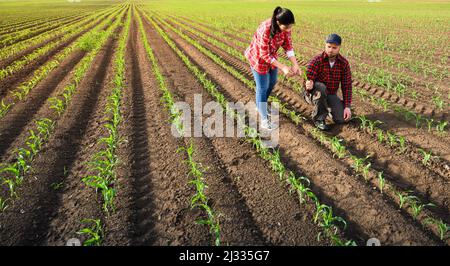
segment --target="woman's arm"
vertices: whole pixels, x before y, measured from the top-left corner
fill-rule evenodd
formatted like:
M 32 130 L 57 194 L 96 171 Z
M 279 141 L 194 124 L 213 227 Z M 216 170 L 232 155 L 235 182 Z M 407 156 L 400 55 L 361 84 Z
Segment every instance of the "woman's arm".
M 293 48 L 293 43 L 291 34 L 291 30 L 284 35 L 284 41 L 282 46 L 285 51 L 288 58 L 292 65 L 291 72 L 292 75 L 299 75 L 300 73 L 299 67 L 295 55 Z
M 285 75 L 291 75 L 292 73 L 291 74 L 291 69 L 287 66 L 283 64 L 277 60 L 273 60 L 271 64 L 276 67 L 282 70 Z

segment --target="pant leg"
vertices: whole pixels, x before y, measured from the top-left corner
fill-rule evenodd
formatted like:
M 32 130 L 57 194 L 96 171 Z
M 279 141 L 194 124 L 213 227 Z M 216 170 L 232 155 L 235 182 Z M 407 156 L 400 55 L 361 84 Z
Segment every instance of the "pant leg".
M 271 69 L 269 72 L 269 84 L 265 99 L 266 99 L 266 103 L 271 93 L 277 82 L 278 73 L 278 69 L 276 67 L 275 69 Z
M 346 123 L 345 122 L 343 115 L 344 111 L 344 105 L 342 100 L 335 94 L 333 95 L 327 95 L 327 101 L 328 105 L 331 109 L 331 113 L 333 118 L 333 121 L 338 124 Z
M 260 74 L 253 69 L 252 70 L 252 71 L 256 85 L 256 103 L 259 114 L 261 119 L 263 120 L 267 120 L 267 101 L 266 97 L 269 85 L 269 73 L 268 73 L 264 75 Z
M 305 101 L 310 104 L 314 106 L 314 109 L 312 113 L 312 117 L 314 121 L 321 120 L 325 120 L 328 114 L 327 104 L 327 100 L 326 87 L 324 83 L 320 82 L 315 82 L 312 90 L 308 92 L 308 91 L 304 90 L 303 93 Z

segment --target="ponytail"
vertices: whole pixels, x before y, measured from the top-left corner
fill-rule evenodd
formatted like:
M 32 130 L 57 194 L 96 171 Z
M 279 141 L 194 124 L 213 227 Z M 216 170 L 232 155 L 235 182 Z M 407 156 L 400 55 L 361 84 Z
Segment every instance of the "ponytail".
M 277 6 L 274 11 L 272 17 L 271 21 L 270 36 L 271 40 L 274 36 L 274 35 L 280 31 L 280 28 L 277 22 L 278 21 L 283 25 L 287 25 L 295 23 L 295 21 L 293 13 L 288 9 Z
M 270 34 L 270 38 L 272 39 L 276 33 L 280 30 L 278 25 L 277 22 L 277 18 L 276 18 L 278 14 L 282 9 L 280 6 L 277 6 L 274 11 L 272 16 L 271 23 Z

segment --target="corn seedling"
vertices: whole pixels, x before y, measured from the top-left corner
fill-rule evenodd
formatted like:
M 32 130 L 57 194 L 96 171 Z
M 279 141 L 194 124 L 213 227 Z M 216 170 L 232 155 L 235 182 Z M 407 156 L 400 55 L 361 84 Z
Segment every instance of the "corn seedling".
M 211 207 L 210 207 L 206 204 L 200 204 L 196 206 L 199 207 L 203 209 L 207 214 L 208 219 L 200 219 L 196 220 L 196 223 L 199 224 L 208 225 L 210 229 L 210 233 L 212 233 L 214 237 L 214 242 L 216 247 L 221 245 L 220 238 L 220 232 L 221 232 L 219 220 L 220 215 L 216 215 L 213 211 Z
M 450 231 L 450 226 L 444 222 L 443 221 L 442 219 L 437 219 L 429 217 L 425 221 L 426 224 L 435 224 L 437 227 L 440 235 L 440 239 L 443 240 L 444 240 L 447 233 L 448 232 Z
M 432 132 L 431 131 L 434 121 L 434 119 L 426 119 L 427 126 L 428 130 L 428 132 Z
M 388 132 L 387 133 L 387 139 L 390 146 L 391 147 L 395 146 L 397 142 L 397 136 L 395 134 Z
M 447 121 L 441 121 L 443 122 L 438 122 L 438 124 L 436 126 L 436 130 L 442 135 L 444 135 L 445 131 L 445 127 L 449 124 L 448 123 Z
M 406 149 L 406 141 L 405 137 L 401 136 L 398 136 L 397 139 L 400 146 L 400 152 L 404 152 Z
M 336 136 L 330 140 L 333 151 L 335 155 L 339 158 L 343 158 L 345 155 L 345 147 L 342 143 L 341 145 L 342 140 L 337 138 Z
M 53 97 L 49 99 L 50 107 L 50 108 L 55 110 L 55 111 L 58 115 L 59 116 L 64 112 L 65 108 L 64 102 L 58 98 L 57 97 Z
M 424 119 L 422 115 L 414 113 L 413 114 L 415 120 L 415 124 L 416 128 L 420 128 L 421 127 L 421 123 L 423 119 Z
M 436 95 L 432 97 L 432 101 L 433 103 L 439 110 L 443 110 L 445 105 L 445 101 L 442 99 L 440 95 Z
M 340 222 L 344 227 L 344 231 L 347 226 L 347 225 L 346 221 L 342 218 L 338 216 L 334 216 L 333 213 L 332 208 L 329 206 L 321 204 L 317 204 L 316 208 L 316 212 L 314 218 L 314 222 L 318 224 L 324 231 L 327 235 L 331 236 L 332 235 L 336 235 L 338 230 L 338 226 L 337 222 Z M 321 231 L 316 238 L 320 240 L 322 233 Z
M 8 206 L 7 204 L 8 200 L 9 199 L 3 199 L 1 196 L 0 198 L 0 212 L 2 212 L 6 210 Z
M 297 178 L 294 173 L 290 172 L 289 172 L 287 181 L 291 186 L 289 190 L 290 193 L 294 192 L 294 191 L 298 193 L 300 205 L 304 202 L 304 197 L 310 189 L 306 187 L 309 186 L 310 184 L 310 180 L 303 176 Z M 305 181 L 307 184 L 308 182 L 307 186 L 303 185 L 302 181 Z
M 399 208 L 402 208 L 405 203 L 410 198 L 416 197 L 411 195 L 410 196 L 411 191 L 402 192 L 398 191 L 395 191 L 395 192 L 399 198 Z
M 410 91 L 410 95 L 416 102 L 418 99 L 418 92 L 416 91 Z
M 84 228 L 77 232 L 77 234 L 81 235 L 85 235 L 89 238 L 87 240 L 83 242 L 83 246 L 100 246 L 102 243 L 103 234 L 103 230 L 100 219 L 83 219 L 80 223 L 87 224 L 91 224 L 91 227 L 88 227 Z
M 357 117 L 360 121 L 360 128 L 364 130 L 365 130 L 365 129 L 367 126 L 369 119 L 368 119 L 363 115 Z
M 369 157 L 370 159 L 370 155 L 369 155 L 364 158 L 360 158 L 356 156 L 352 155 L 351 154 L 351 158 L 353 161 L 352 168 L 354 168 L 356 172 L 361 172 L 364 167 L 364 164 Z
M 58 190 L 63 186 L 63 182 L 58 182 L 60 183 L 52 183 L 51 185 L 52 189 L 57 190 Z
M 367 181 L 369 177 L 370 167 L 371 167 L 371 163 L 369 163 L 365 165 L 362 169 L 362 173 L 365 180 Z
M 379 186 L 381 195 L 383 192 L 383 191 L 385 184 L 385 178 L 383 176 L 383 172 L 378 172 Z
M 383 143 L 385 139 L 385 137 L 382 130 L 380 129 L 378 129 L 377 132 L 377 138 L 380 143 Z
M 12 179 L 4 178 L 2 184 L 7 186 L 10 194 L 10 198 L 18 197 L 17 196 L 16 189 L 17 183 Z
M 422 153 L 423 156 L 422 161 L 422 163 L 423 165 L 428 166 L 430 161 L 432 157 L 432 153 L 430 152 L 426 152 L 425 150 L 421 149 L 418 150 Z
M 373 133 L 373 131 L 375 128 L 377 124 L 382 124 L 382 122 L 378 120 L 374 121 L 368 120 L 368 124 L 367 127 L 370 133 Z
M 407 198 L 407 201 L 412 209 L 413 209 L 413 217 L 416 218 L 418 218 L 417 217 L 423 209 L 425 207 L 435 207 L 434 203 L 422 204 L 417 196 L 411 196 Z
M 9 104 L 5 104 L 3 100 L 1 101 L 0 112 L 0 118 L 4 117 L 10 108 L 12 104 L 10 102 Z

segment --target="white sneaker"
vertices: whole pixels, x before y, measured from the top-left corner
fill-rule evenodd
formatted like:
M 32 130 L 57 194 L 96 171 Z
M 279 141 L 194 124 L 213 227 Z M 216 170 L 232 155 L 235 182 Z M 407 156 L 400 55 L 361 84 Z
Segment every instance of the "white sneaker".
M 261 123 L 261 128 L 268 130 L 272 130 L 277 128 L 277 125 L 272 123 L 268 120 L 262 120 Z

